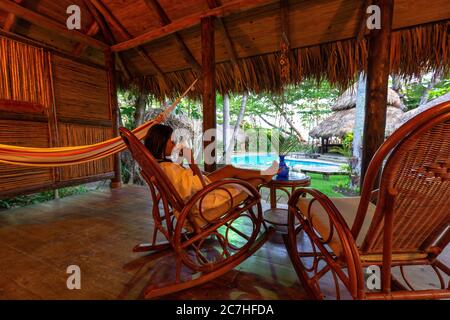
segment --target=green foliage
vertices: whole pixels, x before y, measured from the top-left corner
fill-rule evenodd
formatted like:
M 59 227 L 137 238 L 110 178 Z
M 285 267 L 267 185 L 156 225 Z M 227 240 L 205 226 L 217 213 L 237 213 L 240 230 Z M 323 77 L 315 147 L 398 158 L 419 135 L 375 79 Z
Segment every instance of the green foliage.
M 428 96 L 428 100 L 432 100 L 450 92 L 450 79 L 448 78 L 447 78 L 438 83 L 432 90 L 431 89 Z
M 411 110 L 419 106 L 420 101 L 427 88 L 431 81 L 431 76 L 429 75 L 423 77 L 419 79 L 414 79 L 405 84 L 404 93 L 404 103 L 408 110 Z M 429 101 L 450 92 L 450 79 L 446 78 L 438 82 L 428 93 L 428 101 Z
M 353 153 L 353 132 L 349 132 L 342 140 L 342 147 L 338 147 L 332 148 L 329 150 L 332 152 L 338 153 L 346 157 L 352 157 Z
M 278 150 L 276 150 L 279 155 L 286 155 L 290 152 L 294 150 L 294 149 L 298 144 L 298 139 L 297 139 L 293 136 L 287 136 L 280 133 L 278 134 L 272 135 L 272 143 L 275 143 L 274 147 Z
M 5 200 L 0 200 L 0 209 L 8 209 L 18 207 L 22 207 L 38 203 L 42 203 L 47 201 L 54 200 L 54 191 L 45 191 L 39 193 L 28 195 L 20 196 L 13 198 Z M 85 186 L 79 186 L 75 187 L 71 187 L 63 188 L 59 189 L 59 194 L 60 198 L 62 198 L 73 195 L 78 194 L 84 193 L 88 191 Z
M 178 114 L 183 114 L 192 119 L 194 119 L 198 120 L 202 119 L 202 109 L 200 103 L 197 101 L 185 98 L 180 101 L 180 102 L 175 110 L 175 114 L 180 115 Z M 219 101 L 217 101 L 217 106 L 219 109 Z

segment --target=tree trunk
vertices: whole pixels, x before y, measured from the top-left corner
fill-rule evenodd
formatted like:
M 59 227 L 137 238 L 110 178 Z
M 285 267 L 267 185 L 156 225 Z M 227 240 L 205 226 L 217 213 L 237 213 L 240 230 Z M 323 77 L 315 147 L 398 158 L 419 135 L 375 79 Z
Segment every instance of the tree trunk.
M 135 102 L 134 123 L 135 128 L 143 124 L 145 115 L 146 107 L 148 96 L 142 93 L 139 93 Z M 140 185 L 143 181 L 139 174 L 139 169 L 137 163 L 131 158 L 129 171 L 130 175 L 130 180 L 129 178 L 128 184 L 133 184 L 137 181 Z
M 363 135 L 365 116 L 365 109 L 366 87 L 366 78 L 364 74 L 360 73 L 358 81 L 358 85 L 356 99 L 356 110 L 354 127 L 353 134 L 353 163 L 349 163 L 354 172 L 359 178 L 361 175 L 361 170 L 362 148 Z M 355 180 L 351 181 L 352 187 L 356 187 L 360 182 Z
M 260 114 L 258 114 L 258 117 L 264 122 L 268 125 L 272 127 L 273 128 L 275 128 L 286 134 L 290 134 L 289 132 L 281 128 L 280 128 L 274 124 L 270 122 L 266 119 Z
M 228 137 L 228 133 L 230 118 L 230 105 L 229 96 L 228 94 L 224 94 L 223 99 L 223 156 L 226 160 L 227 159 L 228 153 L 228 148 L 229 144 Z
M 431 80 L 427 87 L 425 89 L 421 97 L 419 104 L 419 106 L 424 104 L 428 102 L 428 97 L 429 93 L 440 80 L 442 76 L 442 72 L 439 70 L 437 70 L 433 75 Z
M 230 143 L 227 150 L 227 154 L 229 154 L 233 151 L 235 143 L 235 140 L 237 136 L 238 131 L 240 127 L 240 124 L 243 118 L 245 113 L 248 94 L 247 92 L 246 92 L 245 91 L 242 97 L 240 111 L 233 130 L 232 136 L 230 140 Z
M 291 120 L 286 113 L 283 108 L 285 106 L 279 106 L 272 98 L 272 101 L 277 109 L 288 124 L 295 133 L 296 137 L 300 144 L 301 143 L 306 141 L 302 138 L 300 131 L 298 131 Z

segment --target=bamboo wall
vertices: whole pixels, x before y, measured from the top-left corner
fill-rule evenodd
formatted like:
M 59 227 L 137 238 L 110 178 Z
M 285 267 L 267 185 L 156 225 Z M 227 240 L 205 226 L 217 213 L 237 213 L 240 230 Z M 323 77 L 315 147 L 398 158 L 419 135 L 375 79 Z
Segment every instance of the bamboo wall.
M 45 50 L 0 37 L 0 143 L 5 144 L 32 147 L 58 147 L 90 144 L 110 139 L 113 134 L 106 71 L 99 67 L 89 66 Z M 7 164 L 0 164 L 0 198 L 7 198 L 18 194 L 22 194 L 113 177 L 113 157 L 78 165 L 59 168 L 36 168 L 15 166 Z

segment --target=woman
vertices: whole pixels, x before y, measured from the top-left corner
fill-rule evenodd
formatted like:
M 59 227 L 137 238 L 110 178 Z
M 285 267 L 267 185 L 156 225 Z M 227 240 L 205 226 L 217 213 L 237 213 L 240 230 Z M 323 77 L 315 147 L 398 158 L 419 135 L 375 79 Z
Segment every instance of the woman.
M 163 170 L 178 192 L 183 200 L 187 200 L 209 183 L 226 178 L 233 178 L 247 181 L 256 187 L 259 184 L 270 181 L 274 175 L 278 170 L 278 164 L 275 160 L 271 167 L 263 171 L 236 168 L 230 165 L 220 168 L 204 177 L 193 162 L 192 150 L 184 148 L 181 156 L 188 160 L 190 168 L 186 168 L 170 159 L 174 154 L 178 154 L 178 149 L 172 139 L 173 129 L 166 125 L 157 124 L 151 127 L 147 134 L 144 142 L 146 147 L 160 164 Z M 230 200 L 228 193 L 223 190 L 216 190 L 208 194 L 207 200 L 202 202 L 203 210 L 213 209 L 218 207 Z M 231 186 L 227 188 L 235 199 L 243 194 L 242 188 Z

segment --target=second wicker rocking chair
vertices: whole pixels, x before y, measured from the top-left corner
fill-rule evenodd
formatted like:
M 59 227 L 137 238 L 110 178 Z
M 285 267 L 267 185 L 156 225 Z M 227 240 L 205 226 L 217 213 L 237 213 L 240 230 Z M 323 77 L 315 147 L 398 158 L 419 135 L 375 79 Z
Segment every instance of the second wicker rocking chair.
M 356 299 L 431 299 L 450 298 L 450 266 L 439 259 L 450 240 L 450 102 L 445 102 L 420 114 L 406 123 L 394 132 L 377 151 L 369 165 L 362 188 L 361 197 L 331 199 L 317 190 L 307 188 L 299 189 L 293 193 L 289 201 L 289 232 L 285 240 L 291 260 L 302 283 L 311 297 L 317 299 L 346 297 Z M 434 288 L 422 283 L 414 283 L 407 277 L 406 266 L 426 266 L 435 273 L 439 286 Z M 379 270 L 379 283 L 367 273 L 367 267 L 374 271 Z M 381 181 L 377 190 L 375 185 L 378 175 Z

